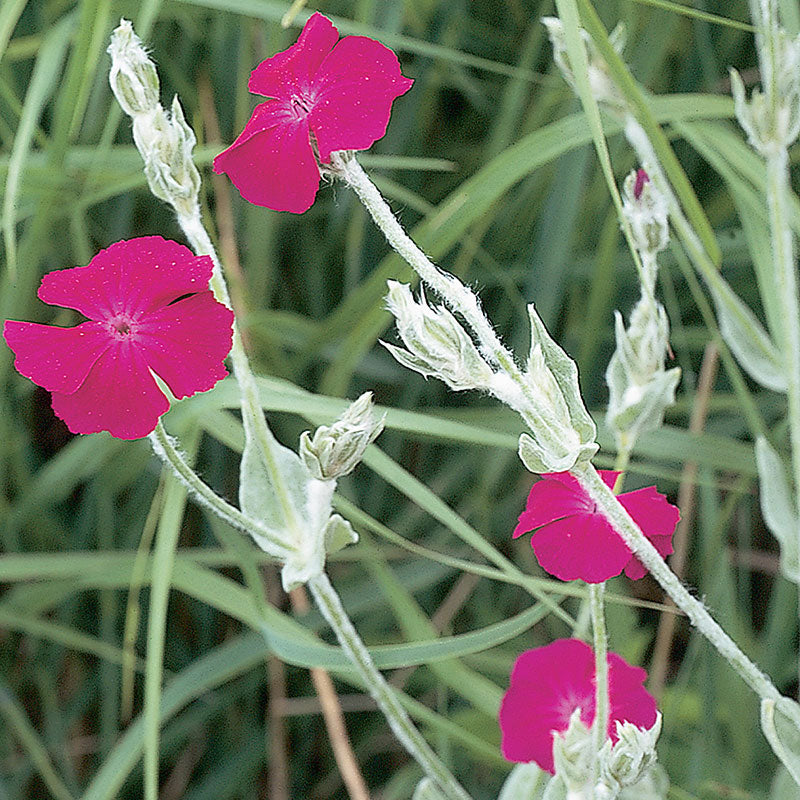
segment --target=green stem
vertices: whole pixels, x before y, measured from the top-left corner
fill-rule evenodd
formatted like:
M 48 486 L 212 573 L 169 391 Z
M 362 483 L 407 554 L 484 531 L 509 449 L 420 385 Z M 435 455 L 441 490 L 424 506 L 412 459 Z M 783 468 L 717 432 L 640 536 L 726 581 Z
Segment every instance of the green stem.
M 512 391 L 508 391 L 506 382 L 491 386 L 492 393 L 520 414 L 531 429 L 548 430 L 553 441 L 559 441 L 564 432 L 550 423 L 538 410 L 541 406 L 530 381 L 526 379 L 510 351 L 503 345 L 480 306 L 477 296 L 456 277 L 439 269 L 428 258 L 405 231 L 378 190 L 353 155 L 340 151 L 331 154 L 332 172 L 353 189 L 392 248 L 410 265 L 430 288 L 438 294 L 453 311 L 461 315 L 479 343 L 482 354 L 499 368 L 499 375 L 510 377 Z
M 597 758 L 608 736 L 609 718 L 608 648 L 604 609 L 604 601 L 605 583 L 589 584 L 589 593 L 592 625 L 595 666 L 595 695 L 596 699 L 595 716 L 592 728 L 593 750 L 595 754 L 594 769 L 596 773 L 598 763 Z M 599 775 L 594 774 L 595 782 Z
M 180 481 L 191 493 L 195 499 L 233 527 L 252 536 L 264 550 L 277 558 L 285 558 L 289 556 L 284 544 L 268 529 L 260 521 L 254 520 L 216 494 L 210 487 L 201 480 L 181 454 L 159 420 L 155 430 L 150 435 L 151 444 L 157 456 L 169 466 Z
M 460 785 L 448 769 L 433 751 L 399 702 L 395 693 L 377 669 L 369 653 L 347 614 L 339 597 L 326 574 L 322 573 L 309 580 L 307 585 L 324 617 L 333 630 L 345 653 L 356 668 L 367 689 L 380 708 L 398 739 L 448 800 L 471 800 L 470 796 Z
M 791 459 L 795 498 L 795 508 L 800 508 L 800 309 L 798 305 L 798 280 L 793 249 L 792 232 L 789 224 L 787 204 L 790 189 L 789 185 L 788 154 L 785 148 L 767 157 L 767 196 L 773 256 L 773 266 L 781 317 L 782 353 L 785 360 L 785 372 L 787 383 L 787 408 L 791 449 Z M 800 527 L 795 532 L 800 548 Z
M 747 657 L 730 637 L 711 616 L 700 601 L 694 598 L 666 564 L 658 552 L 600 477 L 592 464 L 579 462 L 571 471 L 602 513 L 634 554 L 644 565 L 703 636 L 707 639 L 753 691 L 762 698 L 776 700 L 780 694 L 769 678 Z
M 299 536 L 303 536 L 303 526 L 298 518 L 283 476 L 278 465 L 277 449 L 279 445 L 266 422 L 260 403 L 257 386 L 246 355 L 237 322 L 235 320 L 232 347 L 230 355 L 234 375 L 239 385 L 242 399 L 242 416 L 247 442 L 255 443 L 280 504 L 286 528 L 295 532 Z M 231 308 L 230 297 L 216 250 L 201 220 L 199 208 L 196 204 L 188 209 L 177 209 L 179 222 L 196 253 L 211 256 L 214 266 L 210 286 L 219 301 Z

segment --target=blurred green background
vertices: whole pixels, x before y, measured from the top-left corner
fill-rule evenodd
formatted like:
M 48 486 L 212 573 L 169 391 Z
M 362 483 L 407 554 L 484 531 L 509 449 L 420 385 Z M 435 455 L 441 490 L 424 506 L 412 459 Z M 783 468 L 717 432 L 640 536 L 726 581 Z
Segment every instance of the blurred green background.
M 386 278 L 412 279 L 343 185 L 323 186 L 313 208 L 300 217 L 246 205 L 225 179 L 212 183 L 209 162 L 242 128 L 256 100 L 246 90 L 248 74 L 260 60 L 290 45 L 311 9 L 330 15 L 343 34 L 367 34 L 392 47 L 415 87 L 395 103 L 389 131 L 361 160 L 426 252 L 475 287 L 505 340 L 524 358 L 529 336 L 525 304 L 532 301 L 553 335 L 578 362 L 587 404 L 600 422 L 600 467 L 614 463 L 613 439 L 602 425 L 605 368 L 613 347 L 613 309 L 628 313 L 638 294 L 636 278 L 579 104 L 554 67 L 541 16 L 554 13 L 552 1 L 420 0 L 325 2 L 303 11 L 288 30 L 279 24 L 289 5 L 275 0 L 3 0 L 0 9 L 0 170 L 3 188 L 2 317 L 74 325 L 78 315 L 39 303 L 34 292 L 44 272 L 87 263 L 96 251 L 119 239 L 155 233 L 185 241 L 170 211 L 147 190 L 130 129 L 108 89 L 107 39 L 121 16 L 132 20 L 159 67 L 165 106 L 176 92 L 198 137 L 197 159 L 204 176 L 204 216 L 229 267 L 238 254 L 241 278 L 232 280 L 251 354 L 272 427 L 293 448 L 301 431 L 334 417 L 345 399 L 369 389 L 390 412 L 379 450 L 340 485 L 341 509 L 363 537 L 331 564 L 331 575 L 366 642 L 372 647 L 478 631 L 455 666 L 431 643 L 416 666 L 388 672 L 392 682 L 419 702 L 416 719 L 477 800 L 494 797 L 506 773 L 494 711 L 514 659 L 524 649 L 587 630 L 580 588 L 544 579 L 525 538 L 509 539 L 532 482 L 515 455 L 520 420 L 480 395 L 460 394 L 403 370 L 376 341 L 394 337 L 382 305 Z M 141 798 L 142 674 L 148 667 L 148 584 L 159 565 L 146 556 L 157 533 L 180 526 L 165 642 L 161 798 L 346 798 L 305 664 L 329 653 L 298 633 L 298 625 L 327 636 L 320 616 L 289 604 L 275 570 L 251 544 L 166 486 L 146 441 L 120 442 L 103 435 L 73 438 L 49 410 L 49 396 L 15 373 L 11 351 L 0 348 L 0 798 Z M 656 482 L 674 501 L 683 480 L 689 549 L 685 577 L 739 643 L 787 693 L 796 693 L 796 590 L 777 573 L 777 552 L 759 517 L 751 420 L 711 344 L 717 335 L 705 296 L 680 250 L 663 253 L 659 292 L 670 316 L 675 361 L 684 373 L 666 428 L 640 441 L 625 488 Z M 764 255 L 763 175 L 732 119 L 727 67 L 758 81 L 745 1 L 695 2 L 687 12 L 656 0 L 603 0 L 594 4 L 609 31 L 621 19 L 627 28 L 626 62 L 651 94 L 681 97 L 652 103 L 716 233 L 726 278 L 748 303 L 759 308 L 751 255 Z M 759 730 L 756 700 L 709 646 L 678 620 L 671 648 L 655 653 L 662 591 L 650 580 L 612 580 L 609 625 L 613 650 L 665 677 L 656 686 L 665 720 L 659 755 L 672 780 L 671 798 L 767 798 L 776 763 Z M 177 405 L 164 424 L 184 438 L 205 480 L 235 500 L 241 429 L 232 406 L 236 387 L 224 386 Z M 420 775 L 352 679 L 333 671 L 353 747 L 374 798 L 409 798 Z M 485 561 L 468 540 L 484 539 L 530 574 L 566 610 L 566 621 L 542 607 L 503 638 L 492 627 L 536 603 L 522 587 L 479 574 Z M 781 431 L 782 398 L 749 384 L 746 390 L 764 426 Z M 618 182 L 638 164 L 610 118 L 609 146 Z M 796 31 L 798 5 L 785 2 L 785 22 Z M 464 573 L 447 556 L 476 565 Z M 705 354 L 709 383 L 698 382 Z

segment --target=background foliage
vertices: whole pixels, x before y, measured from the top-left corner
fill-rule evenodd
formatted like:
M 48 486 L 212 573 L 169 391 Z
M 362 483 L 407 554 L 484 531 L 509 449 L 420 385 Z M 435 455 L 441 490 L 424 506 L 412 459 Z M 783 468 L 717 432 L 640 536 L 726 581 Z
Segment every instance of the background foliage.
M 334 671 L 353 747 L 375 797 L 407 798 L 419 776 L 332 649 L 321 646 L 322 620 L 281 593 L 276 572 L 251 545 L 164 486 L 146 441 L 123 443 L 102 435 L 74 438 L 50 412 L 48 396 L 13 372 L 11 352 L 0 346 L 0 798 L 136 798 L 141 794 L 141 681 L 147 662 L 148 583 L 159 573 L 159 560 L 147 556 L 157 529 L 181 526 L 164 659 L 162 798 L 334 798 L 345 796 L 306 666 L 319 663 Z M 341 487 L 341 508 L 363 536 L 330 569 L 357 626 L 399 688 L 416 701 L 411 710 L 477 798 L 493 798 L 508 768 L 499 754 L 496 709 L 513 660 L 523 649 L 586 630 L 579 588 L 544 579 L 525 540 L 509 540 L 531 482 L 515 455 L 519 421 L 481 396 L 456 395 L 401 369 L 375 341 L 392 335 L 382 301 L 386 278 L 412 279 L 343 186 L 324 187 L 313 209 L 299 217 L 251 207 L 204 169 L 206 214 L 230 266 L 234 252 L 242 264 L 237 293 L 270 421 L 284 442 L 295 447 L 300 431 L 336 416 L 344 399 L 368 389 L 391 411 L 377 449 Z M 579 104 L 554 68 L 540 16 L 554 12 L 549 0 L 330 1 L 318 5 L 346 33 L 368 34 L 393 47 L 416 86 L 396 103 L 388 134 L 362 159 L 420 244 L 443 265 L 477 287 L 506 341 L 525 353 L 528 334 L 524 304 L 532 300 L 554 336 L 579 363 L 587 403 L 602 421 L 605 369 L 613 344 L 613 308 L 628 312 L 639 290 Z M 199 140 L 198 163 L 204 165 L 240 131 L 253 105 L 246 78 L 257 62 L 294 42 L 302 16 L 289 31 L 278 24 L 288 5 L 276 0 L 5 0 L 0 7 L 0 164 L 4 187 L 1 316 L 74 325 L 75 315 L 39 303 L 34 292 L 44 271 L 86 263 L 97 250 L 119 239 L 156 233 L 183 241 L 172 215 L 147 192 L 131 133 L 107 86 L 107 38 L 121 16 L 132 19 L 160 68 L 163 101 L 178 93 Z M 675 360 L 684 369 L 679 398 L 662 431 L 641 440 L 627 488 L 654 481 L 675 500 L 681 481 L 690 542 L 686 575 L 724 625 L 786 693 L 796 693 L 796 593 L 778 573 L 775 551 L 758 514 L 751 426 L 723 368 L 713 368 L 714 327 L 707 302 L 680 251 L 663 254 L 660 292 L 670 316 Z M 718 237 L 725 276 L 744 299 L 756 305 L 752 263 L 766 242 L 762 170 L 732 122 L 727 66 L 757 79 L 745 1 L 674 6 L 657 0 L 607 0 L 594 4 L 609 29 L 624 19 L 629 37 L 625 55 L 635 77 L 653 96 L 650 107 L 662 122 Z M 776 763 L 758 729 L 756 701 L 713 652 L 680 621 L 667 657 L 653 654 L 662 596 L 655 582 L 612 581 L 609 625 L 613 650 L 666 676 L 660 704 L 665 718 L 659 754 L 673 781 L 671 798 L 767 798 Z M 200 471 L 218 490 L 235 499 L 241 428 L 231 407 L 236 387 L 223 386 L 177 406 L 164 421 L 193 442 Z M 486 541 L 536 579 L 528 587 L 562 604 L 563 616 L 491 571 L 474 543 Z M 613 166 L 620 181 L 636 163 L 613 121 L 606 120 Z M 775 394 L 748 385 L 764 426 L 781 425 L 782 405 Z M 601 423 L 601 467 L 613 462 L 613 441 Z M 797 30 L 798 6 L 785 2 L 786 27 Z M 474 636 L 431 643 L 436 633 Z M 710 381 L 698 382 L 704 353 Z

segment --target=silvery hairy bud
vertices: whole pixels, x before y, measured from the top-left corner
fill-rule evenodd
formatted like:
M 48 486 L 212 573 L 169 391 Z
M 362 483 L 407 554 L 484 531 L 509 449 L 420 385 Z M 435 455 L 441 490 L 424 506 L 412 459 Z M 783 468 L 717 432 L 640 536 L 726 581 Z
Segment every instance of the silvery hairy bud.
M 662 424 L 666 408 L 674 402 L 675 391 L 680 377 L 680 369 L 676 367 L 665 371 L 665 359 L 668 348 L 669 328 L 665 309 L 650 297 L 643 296 L 635 307 L 629 328 L 625 329 L 622 316 L 615 311 L 615 329 L 617 346 L 606 371 L 606 380 L 609 387 L 609 404 L 606 417 L 609 427 L 614 430 L 618 447 L 628 450 L 641 434 L 658 429 Z
M 149 58 L 145 49 L 129 21 L 121 18 L 119 26 L 113 31 L 107 52 L 111 55 L 112 64 L 109 76 L 111 87 L 125 113 L 130 116 L 154 110 L 159 104 L 159 80 L 155 66 Z
M 564 732 L 555 734 L 553 738 L 553 755 L 555 774 L 563 781 L 568 793 L 579 793 L 585 788 L 591 777 L 594 754 L 591 731 L 584 725 L 580 718 L 581 708 L 576 708 L 571 715 L 568 728 Z
M 385 416 L 377 420 L 373 413 L 372 392 L 365 392 L 345 410 L 336 422 L 329 426 L 318 426 L 312 437 L 308 430 L 301 435 L 299 453 L 310 474 L 318 480 L 334 480 L 350 473 L 361 460 L 367 447 L 374 441 L 383 429 Z
M 419 301 L 415 300 L 408 285 L 389 280 L 386 306 L 395 318 L 398 332 L 407 350 L 382 342 L 399 363 L 426 376 L 435 377 L 443 381 L 453 390 L 488 389 L 494 373 L 456 318 L 444 307 L 432 307 L 428 305 L 421 289 Z
M 605 743 L 598 756 L 600 781 L 607 787 L 611 797 L 615 797 L 621 789 L 632 786 L 641 780 L 655 764 L 657 759 L 655 748 L 661 729 L 662 718 L 660 712 L 653 726 L 649 729 L 642 729 L 628 722 L 615 722 L 618 739 L 614 744 L 609 740 Z
M 587 50 L 589 84 L 596 100 L 618 110 L 627 109 L 627 104 L 610 75 L 605 61 L 601 56 L 588 33 L 581 28 L 581 36 Z M 553 17 L 543 17 L 541 21 L 545 26 L 553 48 L 554 60 L 567 83 L 575 90 L 576 85 L 572 68 L 569 59 L 563 25 L 560 19 Z M 621 53 L 625 44 L 625 30 L 623 25 L 619 23 L 609 36 L 612 45 L 617 53 Z
M 152 194 L 173 205 L 178 213 L 190 213 L 194 211 L 200 186 L 200 176 L 192 158 L 192 151 L 196 143 L 194 132 L 186 121 L 177 96 L 173 100 L 170 113 L 164 110 L 159 101 L 159 82 L 155 67 L 129 21 L 123 19 L 112 35 L 108 51 L 113 59 L 109 77 L 112 89 L 123 110 L 132 118 L 134 141 L 144 161 L 144 169 Z
M 149 114 L 136 115 L 133 121 L 134 140 L 145 162 L 145 173 L 152 193 L 160 199 L 170 203 L 179 211 L 195 203 L 200 187 L 200 176 L 192 157 L 192 151 L 197 141 L 193 131 L 186 121 L 177 96 L 174 96 L 171 113 L 166 112 L 159 106 L 157 110 Z
M 599 448 L 595 441 L 596 428 L 581 399 L 576 365 L 549 335 L 531 303 L 528 308 L 531 325 L 531 347 L 525 374 L 528 403 L 519 409 L 530 429 L 530 434 L 524 433 L 520 436 L 519 449 L 520 458 L 528 469 L 539 474 L 569 470 L 580 459 L 589 461 Z M 499 398 L 516 408 L 513 396 L 504 396 L 501 385 L 496 382 L 491 391 Z
M 667 199 L 655 187 L 644 169 L 640 169 L 630 173 L 624 181 L 623 190 L 623 212 L 631 228 L 636 247 L 640 252 L 654 255 L 667 247 L 669 240 L 668 213 Z M 651 275 L 653 285 L 655 281 L 655 275 Z
M 800 133 L 800 36 L 792 37 L 781 29 L 777 36 L 778 51 L 774 57 L 777 68 L 774 86 L 776 94 L 774 105 L 768 96 L 755 88 L 748 103 L 743 82 L 736 70 L 730 69 L 731 87 L 735 105 L 735 113 L 752 146 L 763 156 L 788 147 L 795 141 Z

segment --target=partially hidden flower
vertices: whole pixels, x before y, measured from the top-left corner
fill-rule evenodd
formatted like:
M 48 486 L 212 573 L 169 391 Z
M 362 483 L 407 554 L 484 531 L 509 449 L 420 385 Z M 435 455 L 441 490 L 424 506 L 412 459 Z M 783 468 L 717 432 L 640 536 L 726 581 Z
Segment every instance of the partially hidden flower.
M 257 106 L 243 131 L 231 146 L 214 159 L 214 172 L 227 174 L 245 199 L 252 203 L 273 209 L 302 213 L 313 204 L 320 181 L 319 163 L 328 164 L 334 151 L 367 149 L 385 134 L 393 101 L 409 89 L 413 81 L 402 76 L 397 58 L 393 52 L 375 40 L 360 36 L 347 36 L 340 41 L 338 31 L 326 17 L 316 12 L 309 19 L 295 44 L 261 63 L 252 73 L 249 83 L 249 91 L 272 99 Z
M 160 416 L 168 410 L 170 403 L 153 378 L 153 372 L 163 380 L 177 399 L 207 390 L 227 374 L 223 361 L 231 348 L 233 312 L 215 300 L 208 287 L 213 265 L 209 256 L 196 256 L 186 247 L 155 235 L 118 242 L 99 252 L 87 266 L 54 271 L 43 277 L 37 296 L 45 303 L 64 306 L 81 312 L 89 320 L 69 329 L 29 322 L 5 321 L 4 337 L 16 356 L 15 366 L 20 373 L 52 393 L 52 408 L 73 433 L 92 433 L 104 430 L 121 439 L 136 439 L 152 433 Z
M 511 672 L 510 685 L 501 702 L 499 720 L 502 736 L 501 748 L 506 759 L 516 762 L 534 762 L 548 772 L 554 773 L 553 745 L 554 737 L 567 731 L 573 714 L 578 708 L 581 722 L 589 729 L 595 718 L 595 667 L 593 650 L 587 643 L 576 639 L 562 639 L 542 647 L 526 651 L 518 657 Z M 656 701 L 642 685 L 647 676 L 645 669 L 630 665 L 616 653 L 608 653 L 609 706 L 608 739 L 616 743 L 618 736 L 616 722 L 629 722 L 641 728 L 651 728 L 657 721 Z
M 574 477 L 566 472 L 549 474 L 532 486 L 526 506 L 513 533 L 514 539 L 532 530 L 531 544 L 542 568 L 561 580 L 581 579 L 589 583 L 600 583 L 625 571 L 628 577 L 635 580 L 644 576 L 647 570 L 631 552 Z M 617 498 L 661 555 L 666 556 L 672 552 L 672 536 L 680 517 L 678 509 L 652 486 L 620 494 Z M 609 487 L 613 487 L 620 472 L 600 470 L 599 474 Z

